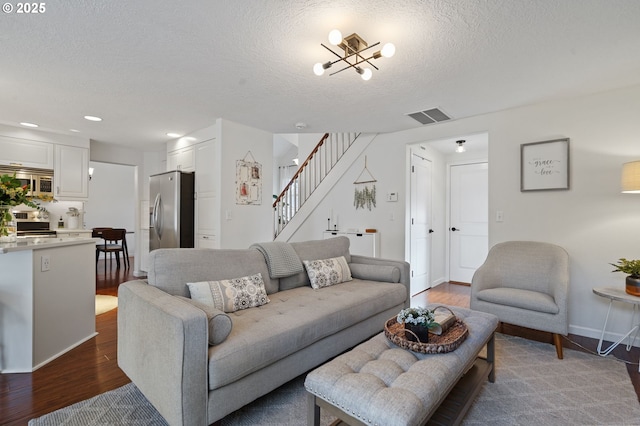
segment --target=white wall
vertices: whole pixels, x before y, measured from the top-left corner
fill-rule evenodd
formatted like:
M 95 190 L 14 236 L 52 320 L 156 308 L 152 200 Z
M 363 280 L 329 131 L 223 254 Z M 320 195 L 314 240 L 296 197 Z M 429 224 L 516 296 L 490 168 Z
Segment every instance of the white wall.
M 490 223 L 490 239 L 493 244 L 504 240 L 523 239 L 548 241 L 564 247 L 571 257 L 570 332 L 597 338 L 606 313 L 608 301 L 592 293 L 592 287 L 613 286 L 624 288 L 624 275 L 620 273 L 612 274 L 610 263 L 621 257 L 640 259 L 640 197 L 620 193 L 620 174 L 622 162 L 640 159 L 640 121 L 637 116 L 640 109 L 640 86 L 585 97 L 536 105 L 487 116 L 490 127 L 490 217 L 495 217 L 495 210 L 504 210 L 504 223 Z M 525 193 L 519 192 L 519 144 L 553 139 L 557 137 L 570 137 L 571 189 L 567 191 Z M 616 332 L 624 334 L 630 323 L 630 305 L 617 304 L 611 326 Z
M 221 162 L 220 199 L 221 205 L 220 248 L 247 248 L 255 242 L 273 240 L 272 178 L 273 174 L 273 134 L 226 120 L 219 120 L 221 140 L 220 153 Z M 236 205 L 236 161 L 244 159 L 249 150 L 254 159 L 262 165 L 262 201 L 260 205 Z
M 89 183 L 90 189 L 90 196 L 84 207 L 84 221 L 86 228 L 103 227 L 124 228 L 128 231 L 127 240 L 130 255 L 135 255 L 136 241 L 136 211 L 137 197 L 135 183 L 135 175 L 136 171 L 134 166 L 106 163 L 91 161 L 89 166 L 94 168 L 93 176 Z
M 159 145 L 157 151 L 142 152 L 120 146 L 95 141 L 91 141 L 90 150 L 90 160 L 97 162 L 134 166 L 135 173 L 134 182 L 136 198 L 133 207 L 135 214 L 135 225 L 134 223 L 135 236 L 139 242 L 143 241 L 140 237 L 142 228 L 148 228 L 148 211 L 144 211 L 143 207 L 148 201 L 148 176 L 163 170 L 166 163 L 166 151 L 164 145 Z M 130 253 L 135 251 L 134 258 L 134 274 L 139 275 L 143 274 L 140 270 L 140 264 L 142 256 L 140 244 L 136 244 L 135 250 L 130 243 L 129 248 Z M 91 184 L 90 186 L 90 198 L 91 196 Z
M 489 132 L 489 217 L 494 219 L 496 210 L 504 211 L 504 222 L 489 221 L 489 245 L 508 240 L 537 240 L 558 244 L 567 250 L 571 259 L 570 318 L 570 333 L 598 338 L 609 302 L 592 293 L 592 288 L 600 286 L 624 287 L 624 274 L 612 274 L 610 263 L 621 257 L 640 259 L 640 196 L 620 193 L 619 182 L 622 163 L 640 159 L 640 85 L 628 88 L 560 101 L 549 102 L 378 136 L 365 153 L 368 157 L 368 166 L 378 181 L 377 188 L 381 200 L 374 211 L 354 210 L 353 205 L 353 181 L 361 171 L 363 160 L 353 165 L 352 170 L 323 201 L 295 236 L 295 240 L 321 237 L 321 232 L 326 226 L 326 214 L 331 208 L 338 215 L 340 228 L 359 227 L 373 227 L 381 231 L 381 252 L 383 257 L 405 259 L 404 218 L 406 214 L 407 162 L 406 145 L 474 133 Z M 567 191 L 520 192 L 520 144 L 562 138 L 571 138 L 571 189 Z M 626 333 L 631 320 L 630 305 L 616 304 L 609 328 L 620 335 Z M 396 191 L 400 194 L 398 203 L 386 203 L 382 198 L 388 191 Z
M 325 198 L 291 240 L 296 241 L 322 238 L 322 231 L 326 230 L 329 215 L 333 215 L 331 224 L 337 224 L 338 230 L 377 228 L 382 248 L 379 256 L 387 258 L 404 259 L 404 233 L 406 196 L 405 191 L 405 173 L 406 167 L 405 148 L 403 144 L 390 148 L 386 141 L 386 135 L 380 135 L 375 138 L 366 151 L 368 169 L 376 180 L 377 204 L 370 212 L 367 208 L 355 210 L 354 201 L 355 182 L 365 166 L 365 160 L 363 155 L 352 165 L 339 182 Z M 399 193 L 397 202 L 385 202 L 387 192 Z

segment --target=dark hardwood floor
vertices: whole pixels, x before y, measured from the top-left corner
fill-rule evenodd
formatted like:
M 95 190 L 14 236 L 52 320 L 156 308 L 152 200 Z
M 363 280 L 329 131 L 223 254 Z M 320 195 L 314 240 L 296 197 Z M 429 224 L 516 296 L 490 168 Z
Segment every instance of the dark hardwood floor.
M 82 344 L 32 373 L 0 374 L 0 425 L 26 425 L 28 420 L 116 388 L 130 382 L 128 378 L 117 366 L 117 330 L 116 323 L 118 309 L 96 316 L 96 330 L 99 334 L 94 338 Z M 105 274 L 101 260 L 97 269 L 96 282 L 97 294 L 117 295 L 118 284 L 134 279 L 129 270 L 122 268 L 116 269 L 115 265 Z
M 130 381 L 117 366 L 117 309 L 96 317 L 96 328 L 99 334 L 95 337 L 32 373 L 10 374 L 0 374 L 0 425 L 26 425 L 30 419 L 119 387 Z M 415 304 L 439 303 L 469 307 L 469 286 L 446 283 L 413 297 Z M 123 269 L 116 270 L 115 266 L 105 274 L 101 262 L 97 269 L 96 282 L 97 294 L 117 295 L 117 288 L 120 283 L 134 279 L 129 270 Z M 620 347 L 614 351 L 615 356 L 637 364 L 626 365 L 640 399 L 640 376 L 637 363 L 640 355 L 640 349 L 636 348 L 629 352 Z M 502 332 L 544 342 L 553 343 L 550 335 L 532 330 L 504 325 Z M 597 340 L 571 335 L 563 341 L 566 348 L 595 352 Z M 582 348 L 571 342 L 579 344 Z

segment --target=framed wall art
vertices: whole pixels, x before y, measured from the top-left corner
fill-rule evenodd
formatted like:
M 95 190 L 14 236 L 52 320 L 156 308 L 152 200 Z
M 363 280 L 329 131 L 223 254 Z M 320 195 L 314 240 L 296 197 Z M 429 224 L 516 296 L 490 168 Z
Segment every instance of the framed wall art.
M 262 200 L 262 165 L 254 159 L 250 151 L 249 151 L 242 160 L 236 160 L 236 204 L 245 205 L 260 205 Z
M 565 190 L 569 190 L 569 139 L 567 138 L 540 142 L 521 144 L 521 191 Z

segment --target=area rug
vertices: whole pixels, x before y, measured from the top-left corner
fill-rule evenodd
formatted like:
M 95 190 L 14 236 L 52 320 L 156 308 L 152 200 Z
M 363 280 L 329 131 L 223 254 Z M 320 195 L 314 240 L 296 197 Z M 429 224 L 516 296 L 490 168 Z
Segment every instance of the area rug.
M 102 314 L 114 309 L 118 306 L 118 299 L 116 296 L 106 295 L 95 295 L 95 309 L 96 315 Z
M 563 360 L 557 360 L 554 346 L 515 337 L 498 334 L 496 340 L 497 375 L 496 382 L 485 385 L 464 420 L 464 425 L 584 425 L 640 425 L 640 405 L 624 365 L 620 361 L 566 349 Z M 144 425 L 163 426 L 167 424 L 132 383 L 30 421 L 28 426 Z M 300 376 L 267 395 L 224 418 L 222 422 L 223 426 L 274 425 L 306 425 L 307 401 L 303 385 L 304 377 Z M 321 420 L 322 426 L 330 424 L 333 419 L 323 414 Z

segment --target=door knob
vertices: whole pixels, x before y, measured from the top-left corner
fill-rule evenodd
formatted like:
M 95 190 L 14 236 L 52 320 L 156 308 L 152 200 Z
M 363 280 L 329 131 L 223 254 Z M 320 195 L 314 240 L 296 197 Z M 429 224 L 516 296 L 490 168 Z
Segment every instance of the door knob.
M 453 227 L 452 226 L 451 231 L 460 231 L 460 229 Z
M 433 229 L 429 229 L 428 233 L 430 234 L 434 232 L 434 230 Z

